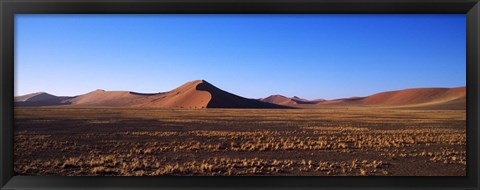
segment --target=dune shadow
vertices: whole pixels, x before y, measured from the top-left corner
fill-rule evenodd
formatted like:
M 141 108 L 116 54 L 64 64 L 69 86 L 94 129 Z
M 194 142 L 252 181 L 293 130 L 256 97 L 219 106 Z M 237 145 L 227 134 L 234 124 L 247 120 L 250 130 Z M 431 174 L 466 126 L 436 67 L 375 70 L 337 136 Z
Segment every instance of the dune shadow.
M 203 81 L 196 86 L 196 90 L 205 91 L 209 92 L 211 95 L 211 99 L 207 105 L 207 108 L 252 108 L 273 109 L 296 109 L 292 107 L 268 103 L 257 100 L 241 97 L 231 93 L 222 90 L 216 87 L 205 81 Z

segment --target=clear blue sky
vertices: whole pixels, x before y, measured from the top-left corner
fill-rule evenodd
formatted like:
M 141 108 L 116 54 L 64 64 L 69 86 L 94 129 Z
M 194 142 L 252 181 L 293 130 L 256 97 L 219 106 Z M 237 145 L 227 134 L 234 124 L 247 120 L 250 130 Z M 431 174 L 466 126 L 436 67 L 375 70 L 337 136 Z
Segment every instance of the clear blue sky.
M 15 95 L 42 91 L 57 95 L 79 95 L 96 89 L 115 90 L 127 90 L 146 93 L 168 91 L 188 81 L 199 79 L 204 79 L 222 89 L 244 97 L 259 98 L 274 94 L 303 97 L 310 99 L 321 98 L 330 99 L 357 96 L 364 96 L 384 91 L 418 87 L 449 87 L 466 86 L 466 19 L 464 14 L 436 15 L 32 15 L 16 14 L 15 19 Z

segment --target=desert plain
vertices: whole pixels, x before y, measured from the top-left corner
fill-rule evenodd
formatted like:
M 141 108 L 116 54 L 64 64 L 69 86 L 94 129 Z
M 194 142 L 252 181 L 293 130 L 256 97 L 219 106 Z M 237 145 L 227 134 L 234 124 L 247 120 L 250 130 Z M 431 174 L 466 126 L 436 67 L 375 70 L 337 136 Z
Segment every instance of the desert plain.
M 455 110 L 416 110 L 381 108 L 340 108 L 318 109 L 167 109 L 101 108 L 16 108 L 15 155 L 15 171 L 17 175 L 122 176 L 169 175 L 234 175 L 265 175 L 366 176 L 466 176 L 466 148 L 465 111 Z
M 37 93 L 16 98 L 15 118 L 14 169 L 16 175 L 41 176 L 466 176 L 466 125 L 465 88 L 443 88 L 411 89 L 381 93 L 366 97 L 357 97 L 333 100 L 307 100 L 296 97 L 290 98 L 277 95 L 262 99 L 247 99 L 221 90 L 205 81 L 193 81 L 166 93 L 145 94 L 123 91 L 110 91 L 98 90 L 82 95 L 71 97 L 58 97 L 44 93 Z

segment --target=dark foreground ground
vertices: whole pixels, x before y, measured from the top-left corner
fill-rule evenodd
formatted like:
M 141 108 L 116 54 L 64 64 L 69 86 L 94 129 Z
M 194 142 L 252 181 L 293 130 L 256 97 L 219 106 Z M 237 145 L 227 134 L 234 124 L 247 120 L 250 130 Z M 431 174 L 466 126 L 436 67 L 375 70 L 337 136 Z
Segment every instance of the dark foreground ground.
M 466 176 L 466 120 L 465 111 L 453 110 L 413 110 L 378 108 L 344 108 L 284 110 L 246 109 L 163 110 L 159 109 L 118 109 L 42 108 L 16 108 L 15 113 L 15 163 L 14 168 L 17 175 L 69 175 L 73 176 L 100 175 L 131 176 L 154 175 L 354 175 L 437 176 Z

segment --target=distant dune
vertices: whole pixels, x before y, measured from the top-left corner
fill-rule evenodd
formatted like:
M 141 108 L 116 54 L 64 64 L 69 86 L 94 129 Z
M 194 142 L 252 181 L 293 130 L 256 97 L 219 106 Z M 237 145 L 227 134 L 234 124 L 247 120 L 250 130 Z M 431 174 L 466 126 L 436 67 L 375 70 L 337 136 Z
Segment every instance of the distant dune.
M 461 87 L 459 88 L 416 88 L 396 91 L 384 92 L 372 95 L 365 98 L 361 100 L 362 103 L 368 105 L 407 105 L 416 104 L 435 103 L 446 102 L 454 100 L 466 96 L 466 87 Z
M 266 102 L 281 105 L 285 105 L 292 106 L 302 104 L 316 104 L 325 100 L 320 99 L 314 100 L 309 100 L 297 97 L 298 96 L 291 97 L 291 98 L 280 95 L 272 95 L 270 96 L 265 98 L 261 98 L 260 100 Z
M 395 107 L 404 108 L 427 109 L 466 109 L 466 87 L 459 87 L 457 88 L 416 88 L 378 93 L 365 97 L 357 97 L 345 98 L 330 100 L 322 100 L 324 99 L 309 101 L 304 99 L 300 100 L 294 98 L 290 98 L 280 95 L 273 95 L 259 100 L 282 105 L 287 105 L 299 108 L 319 108 L 331 106 L 372 106 Z
M 72 97 L 59 97 L 43 92 L 36 92 L 38 93 L 33 93 L 21 96 L 18 96 L 14 98 L 15 106 L 22 107 L 32 107 L 43 106 L 64 105 L 69 104 L 68 100 Z
M 114 91 L 96 90 L 82 95 L 71 97 L 59 97 L 43 92 L 36 93 L 15 97 L 15 106 L 22 107 L 55 106 L 82 107 L 123 107 L 146 108 L 187 108 L 191 109 L 206 108 L 318 108 L 332 106 L 377 106 L 422 109 L 466 109 L 466 87 L 450 88 L 416 88 L 378 93 L 370 96 L 362 97 L 356 97 L 328 100 L 321 99 L 309 100 L 297 97 L 288 97 L 280 95 L 274 95 L 256 100 L 242 97 L 222 90 L 203 80 L 195 80 L 184 84 L 179 87 L 167 92 L 148 94 L 126 91 Z
M 29 102 L 38 101 L 45 101 L 56 100 L 57 98 L 56 96 L 43 92 L 36 92 L 38 93 L 33 93 L 21 96 L 18 96 L 14 98 L 15 102 L 26 102 L 31 101 Z
M 321 102 L 319 105 L 326 105 L 349 106 L 355 105 L 360 106 L 384 106 L 407 107 L 414 108 L 457 109 L 466 109 L 466 87 L 459 87 L 457 88 L 416 88 L 401 90 L 378 93 L 367 97 L 357 97 L 333 100 Z
M 352 97 L 348 98 L 344 98 L 331 100 L 324 101 L 319 103 L 321 105 L 349 105 L 347 106 L 354 105 L 362 105 L 361 99 L 362 100 L 366 98 L 367 97 Z
M 107 91 L 99 89 L 79 96 L 74 98 L 70 100 L 71 105 L 79 107 L 92 107 L 90 106 L 97 107 L 128 107 L 142 102 L 144 96 L 132 93 L 128 91 Z

